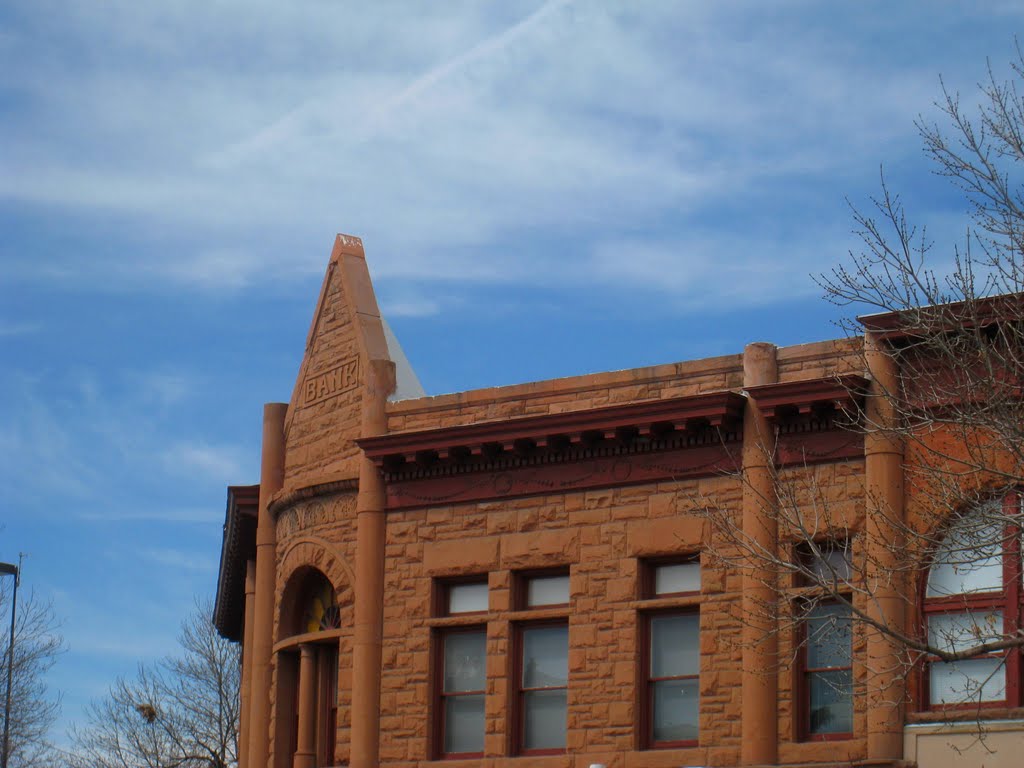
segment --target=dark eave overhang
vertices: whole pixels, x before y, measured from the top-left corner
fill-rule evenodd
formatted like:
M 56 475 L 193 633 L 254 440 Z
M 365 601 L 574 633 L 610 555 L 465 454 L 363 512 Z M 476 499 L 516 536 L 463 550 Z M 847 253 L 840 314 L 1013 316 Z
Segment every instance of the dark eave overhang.
M 478 457 L 547 449 L 562 450 L 578 445 L 601 440 L 658 437 L 668 433 L 711 428 L 727 428 L 742 422 L 744 398 L 736 392 L 723 392 L 635 403 L 569 412 L 362 438 L 356 441 L 368 457 L 387 474 L 399 472 L 405 467 L 430 465 L 438 461 L 462 461 Z
M 246 486 L 228 486 L 227 499 L 219 573 L 213 620 L 219 634 L 229 640 L 240 642 L 243 634 L 246 571 L 248 560 L 255 558 L 256 546 L 256 529 L 258 514 L 259 484 Z
M 1024 318 L 1024 293 L 1012 293 L 995 296 L 889 312 L 861 315 L 857 319 L 864 329 L 884 339 L 895 341 L 924 337 L 932 334 L 963 328 L 982 327 L 1005 321 L 1019 321 Z
M 749 387 L 745 389 L 763 415 L 768 419 L 777 421 L 798 416 L 807 416 L 827 410 L 854 414 L 859 412 L 869 383 L 865 377 L 857 374 L 849 374 L 833 377 L 811 379 Z

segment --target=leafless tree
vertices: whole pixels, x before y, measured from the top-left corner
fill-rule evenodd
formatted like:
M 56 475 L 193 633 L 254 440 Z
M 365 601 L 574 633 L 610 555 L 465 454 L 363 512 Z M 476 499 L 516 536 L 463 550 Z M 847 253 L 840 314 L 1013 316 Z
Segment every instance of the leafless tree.
M 817 605 L 842 605 L 856 644 L 870 633 L 881 633 L 898 646 L 903 673 L 927 663 L 938 686 L 948 671 L 968 660 L 987 660 L 963 675 L 962 702 L 998 699 L 1002 659 L 1024 646 L 1024 629 L 1002 618 L 1007 572 L 1020 581 L 1021 490 L 1024 485 L 1024 100 L 1024 56 L 1019 49 L 1005 81 L 990 68 L 969 107 L 943 84 L 937 120 L 919 118 L 916 126 L 935 173 L 957 185 L 967 206 L 963 241 L 937 244 L 911 223 L 900 197 L 882 180 L 880 195 L 865 209 L 851 206 L 860 246 L 843 264 L 817 278 L 827 300 L 859 315 L 846 323 L 851 335 L 869 339 L 860 345 L 860 368 L 867 373 L 882 360 L 894 372 L 888 379 L 875 377 L 867 403 L 835 416 L 848 428 L 887 441 L 901 452 L 909 506 L 898 513 L 850 479 L 847 494 L 836 494 L 835 466 L 823 465 L 775 469 L 774 491 L 761 501 L 778 527 L 777 548 L 744 528 L 737 516 L 700 499 L 689 501 L 707 516 L 714 532 L 711 556 L 754 575 L 771 596 L 758 608 L 791 643 L 779 643 L 794 654 L 807 637 L 795 631 Z M 886 609 L 881 594 L 899 602 L 899 610 Z M 771 438 L 765 449 L 775 457 Z
M 16 620 L 12 685 L 9 768 L 41 768 L 52 765 L 53 753 L 50 738 L 50 731 L 60 712 L 60 695 L 49 690 L 46 676 L 63 651 L 63 640 L 59 630 L 60 626 L 51 603 L 39 599 L 31 590 L 26 598 L 19 594 Z M 0 591 L 0 616 L 9 617 L 0 621 L 0 647 L 2 651 L 0 662 L 0 695 L 5 695 L 7 677 L 11 584 L 4 584 Z
M 149 667 L 141 664 L 134 679 L 118 679 L 104 699 L 92 703 L 87 712 L 87 726 L 72 732 L 76 756 L 69 761 L 74 768 L 226 768 L 237 765 L 237 754 L 240 660 L 238 646 L 220 637 L 211 623 L 212 607 L 207 601 L 197 604 L 192 614 L 183 622 L 179 641 L 182 651 Z

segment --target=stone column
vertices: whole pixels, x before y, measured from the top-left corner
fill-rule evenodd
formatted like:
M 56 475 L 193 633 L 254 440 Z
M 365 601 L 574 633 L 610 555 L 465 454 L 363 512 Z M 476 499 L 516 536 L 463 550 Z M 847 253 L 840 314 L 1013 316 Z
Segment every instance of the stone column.
M 254 615 L 256 572 L 254 560 L 248 560 L 246 566 L 243 639 L 242 650 L 242 673 L 240 685 L 240 714 L 239 718 L 238 761 L 240 767 L 245 768 L 248 764 L 250 729 L 250 716 L 252 681 L 252 659 L 253 653 Z
M 778 701 L 777 686 L 777 622 L 775 618 L 777 590 L 765 580 L 775 578 L 773 570 L 758 562 L 756 555 L 742 576 L 743 643 L 742 652 L 741 761 L 743 765 L 769 765 L 777 762 Z M 745 410 L 742 454 L 743 476 L 742 520 L 743 538 L 754 547 L 772 553 L 777 552 L 776 494 L 774 468 L 774 436 L 770 424 L 761 414 L 754 399 L 748 399 Z M 751 343 L 744 349 L 744 387 L 775 383 L 777 379 L 776 346 L 766 343 Z
M 297 747 L 293 761 L 293 768 L 315 768 L 316 758 L 316 687 L 316 648 L 311 644 L 305 643 L 300 646 L 297 727 Z
M 357 508 L 357 536 L 354 601 L 354 624 L 351 723 L 351 747 L 350 768 L 377 768 L 379 757 L 379 739 L 384 567 L 386 523 L 385 519 L 386 499 L 383 479 L 374 464 L 364 454 L 360 468 Z M 386 360 L 370 360 L 368 367 L 367 387 L 363 397 L 361 435 L 368 436 L 384 434 L 387 430 L 386 399 L 394 387 L 394 364 Z
M 285 442 L 283 431 L 288 404 L 272 403 L 264 406 L 262 454 L 258 513 L 254 603 L 253 607 L 252 674 L 249 737 L 249 764 L 244 768 L 267 768 L 269 757 L 270 705 L 274 609 L 275 605 L 276 537 L 275 522 L 269 510 L 269 501 L 283 486 Z
M 871 619 L 901 631 L 905 629 L 905 593 L 902 575 L 895 572 L 903 534 L 904 508 L 904 461 L 902 439 L 891 429 L 897 425 L 897 413 L 893 399 L 899 392 L 898 373 L 894 359 L 885 351 L 885 342 L 868 333 L 865 337 L 867 366 L 872 380 L 866 405 L 865 464 L 866 506 L 865 539 L 865 578 L 867 587 L 873 597 L 865 607 Z M 903 717 L 906 672 L 899 643 L 883 633 L 867 628 L 867 719 L 868 759 L 878 761 L 903 759 Z

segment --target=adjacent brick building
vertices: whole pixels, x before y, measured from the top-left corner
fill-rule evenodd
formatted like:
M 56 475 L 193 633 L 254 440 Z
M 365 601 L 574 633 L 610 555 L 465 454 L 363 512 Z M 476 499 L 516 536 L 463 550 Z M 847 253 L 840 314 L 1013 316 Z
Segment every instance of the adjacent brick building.
M 243 643 L 241 768 L 466 766 L 643 767 L 770 765 L 1014 765 L 1011 745 L 1023 743 L 1017 657 L 982 753 L 949 751 L 950 742 L 970 748 L 979 725 L 972 715 L 962 727 L 934 724 L 959 718 L 956 712 L 917 714 L 906 675 L 864 662 L 893 652 L 883 639 L 849 636 L 842 607 L 820 604 L 793 630 L 779 631 L 763 605 L 800 598 L 800 585 L 781 585 L 782 597 L 749 569 L 734 567 L 728 541 L 718 540 L 708 509 L 772 551 L 791 552 L 768 503 L 780 478 L 810 488 L 846 521 L 852 539 L 878 505 L 904 510 L 903 457 L 889 442 L 843 424 L 843 415 L 871 408 L 874 391 L 891 375 L 887 356 L 862 353 L 877 340 L 854 338 L 781 348 L 759 342 L 723 357 L 425 398 L 381 319 L 358 238 L 337 237 L 290 403 L 265 406 L 260 484 L 230 487 L 215 618 L 221 634 Z M 820 550 L 793 556 L 825 559 L 844 552 L 826 540 Z

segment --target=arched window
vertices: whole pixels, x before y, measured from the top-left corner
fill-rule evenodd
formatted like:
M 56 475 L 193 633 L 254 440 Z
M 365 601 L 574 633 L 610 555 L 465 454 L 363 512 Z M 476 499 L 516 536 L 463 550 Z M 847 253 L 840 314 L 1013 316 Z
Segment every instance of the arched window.
M 340 628 L 340 612 L 334 588 L 326 579 L 317 573 L 321 577 L 309 586 L 304 597 L 305 601 L 302 632 L 316 632 Z
M 984 644 L 1002 641 L 1018 636 L 1024 611 L 1021 561 L 1020 494 L 1012 494 L 1004 498 L 980 504 L 955 519 L 936 548 L 926 582 L 923 609 L 927 641 L 931 647 L 947 652 L 964 652 Z M 924 676 L 924 702 L 931 707 L 1021 706 L 1021 647 L 976 654 L 958 661 L 944 661 L 933 654 L 928 660 Z
M 291 768 L 295 756 L 301 754 L 310 766 L 329 766 L 335 764 L 336 733 L 338 725 L 338 700 L 339 632 L 342 621 L 335 588 L 323 573 L 311 566 L 297 570 L 287 584 L 281 599 L 280 636 L 278 659 L 278 697 L 277 738 L 284 749 L 275 750 L 275 768 Z M 304 722 L 300 721 L 302 696 L 308 696 L 310 718 Z

